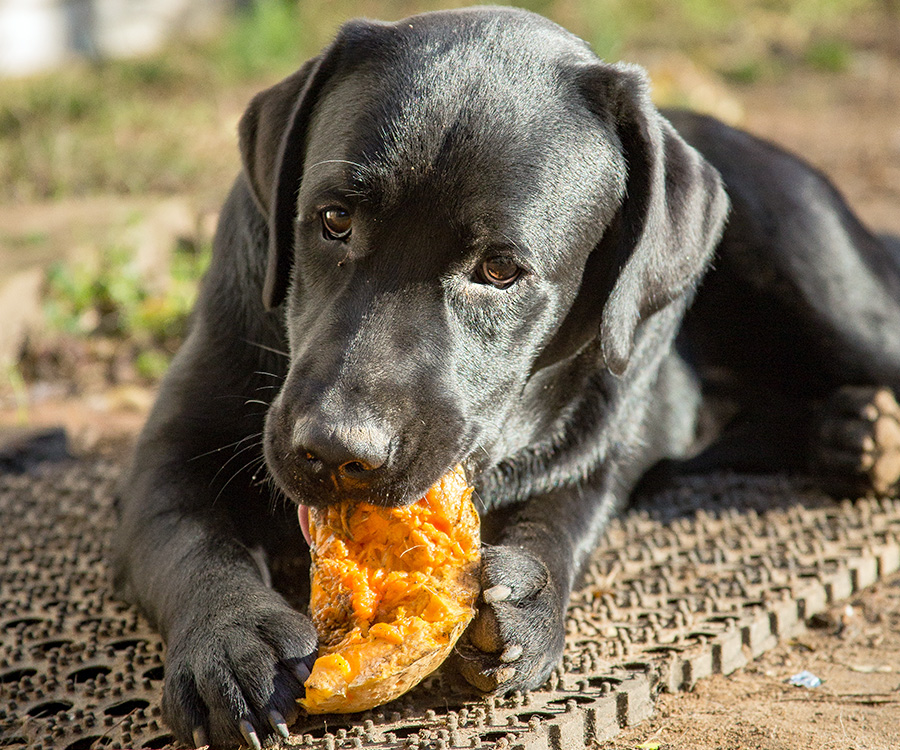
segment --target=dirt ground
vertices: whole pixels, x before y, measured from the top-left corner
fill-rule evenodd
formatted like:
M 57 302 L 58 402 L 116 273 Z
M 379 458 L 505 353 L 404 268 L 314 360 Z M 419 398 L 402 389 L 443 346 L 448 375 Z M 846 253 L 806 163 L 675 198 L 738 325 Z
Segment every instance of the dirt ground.
M 900 578 L 893 578 L 860 595 L 803 636 L 772 651 L 729 677 L 703 679 L 692 693 L 660 696 L 657 716 L 602 746 L 610 750 L 670 748 L 749 750 L 883 750 L 900 747 Z M 860 53 L 851 70 L 840 75 L 800 71 L 776 81 L 728 89 L 742 111 L 740 125 L 804 155 L 834 180 L 856 211 L 873 230 L 900 233 L 900 54 Z M 79 402 L 46 398 L 27 407 L 30 425 L 66 423 L 77 449 L 94 450 L 117 447 L 138 429 L 152 394 L 139 388 L 95 395 Z M 785 680 L 802 670 L 809 670 L 824 681 L 817 688 L 792 687 Z M 21 409 L 8 407 L 0 410 L 0 426 L 21 421 Z
M 900 576 L 875 586 L 816 621 L 819 626 L 790 642 L 782 644 L 729 677 L 715 676 L 700 681 L 691 693 L 660 695 L 655 717 L 601 746 L 606 750 L 654 749 L 729 750 L 887 750 L 900 747 Z M 823 680 L 818 688 L 793 687 L 787 680 L 805 669 Z

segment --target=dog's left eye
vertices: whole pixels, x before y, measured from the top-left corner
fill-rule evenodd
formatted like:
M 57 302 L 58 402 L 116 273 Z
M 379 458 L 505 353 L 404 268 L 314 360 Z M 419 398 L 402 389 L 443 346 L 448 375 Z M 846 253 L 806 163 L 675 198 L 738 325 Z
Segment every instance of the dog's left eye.
M 329 207 L 320 212 L 320 216 L 322 224 L 323 236 L 329 240 L 346 240 L 350 237 L 352 230 L 352 219 L 349 212 L 339 207 Z
M 510 256 L 494 256 L 482 261 L 477 274 L 479 281 L 490 284 L 501 289 L 507 288 L 515 282 L 523 271 Z

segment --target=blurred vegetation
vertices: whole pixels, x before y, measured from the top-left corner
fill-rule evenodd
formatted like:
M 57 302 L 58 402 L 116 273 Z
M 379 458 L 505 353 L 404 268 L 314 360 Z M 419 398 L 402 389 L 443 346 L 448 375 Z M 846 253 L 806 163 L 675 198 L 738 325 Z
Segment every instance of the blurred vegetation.
M 391 0 L 255 0 L 212 40 L 173 44 L 162 53 L 147 59 L 74 64 L 56 73 L 19 80 L 0 80 L 0 202 L 54 199 L 100 193 L 125 194 L 197 192 L 219 198 L 237 167 L 234 132 L 239 115 L 253 91 L 287 74 L 326 43 L 343 20 L 359 15 L 393 20 L 418 11 L 465 5 L 459 2 Z M 853 47 L 843 36 L 850 19 L 892 13 L 892 2 L 872 0 L 528 0 L 517 4 L 549 16 L 591 42 L 599 55 L 612 60 L 645 48 L 675 49 L 734 82 L 751 82 L 793 66 L 804 65 L 823 71 L 843 71 L 852 63 Z
M 102 385 L 136 381 L 151 383 L 161 377 L 186 334 L 188 319 L 198 291 L 198 283 L 210 260 L 212 247 L 181 244 L 172 252 L 166 284 L 152 283 L 138 270 L 132 250 L 125 246 L 108 247 L 92 262 L 58 263 L 48 269 L 44 305 L 46 329 L 27 343 L 18 375 L 28 381 L 68 379 L 77 390 L 86 378 Z M 90 370 L 86 375 L 78 369 Z
M 88 336 L 97 335 L 133 339 L 140 344 L 165 346 L 168 342 L 182 338 L 185 333 L 186 319 L 196 296 L 198 279 L 208 266 L 210 247 L 201 251 L 180 247 L 172 255 L 167 283 L 163 286 L 150 284 L 135 265 L 133 253 L 126 247 L 107 248 L 98 263 L 56 263 L 48 270 L 45 312 L 50 328 L 64 333 Z

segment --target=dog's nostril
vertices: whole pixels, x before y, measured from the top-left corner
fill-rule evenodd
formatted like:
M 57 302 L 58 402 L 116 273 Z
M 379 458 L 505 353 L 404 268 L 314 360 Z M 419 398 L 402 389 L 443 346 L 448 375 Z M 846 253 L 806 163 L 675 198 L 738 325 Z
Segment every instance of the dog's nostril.
M 313 477 L 324 479 L 326 475 L 362 483 L 373 481 L 379 475 L 377 470 L 386 464 L 389 456 L 390 439 L 387 433 L 375 427 L 347 426 L 324 419 L 305 417 L 296 422 L 291 436 L 292 442 L 294 468 Z
M 314 468 L 322 467 L 323 463 L 322 459 L 317 455 L 309 451 L 306 451 L 305 456 L 308 465 Z
M 351 461 L 343 464 L 339 467 L 339 471 L 343 474 L 358 474 L 372 470 L 372 467 L 365 463 L 360 461 Z

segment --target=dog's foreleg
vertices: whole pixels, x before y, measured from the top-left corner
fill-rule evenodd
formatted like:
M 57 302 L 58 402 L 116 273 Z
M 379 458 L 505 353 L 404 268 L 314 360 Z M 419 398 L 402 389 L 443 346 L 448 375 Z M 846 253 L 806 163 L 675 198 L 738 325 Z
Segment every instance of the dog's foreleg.
M 543 683 L 562 657 L 565 632 L 564 618 L 569 597 L 579 572 L 618 503 L 612 489 L 615 483 L 607 481 L 589 485 L 562 489 L 548 495 L 534 498 L 514 511 L 493 545 L 484 545 L 482 571 L 482 594 L 478 613 L 457 650 L 456 662 L 462 674 L 476 687 L 487 692 L 534 688 Z

